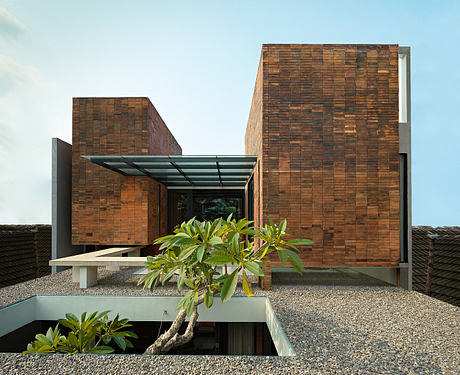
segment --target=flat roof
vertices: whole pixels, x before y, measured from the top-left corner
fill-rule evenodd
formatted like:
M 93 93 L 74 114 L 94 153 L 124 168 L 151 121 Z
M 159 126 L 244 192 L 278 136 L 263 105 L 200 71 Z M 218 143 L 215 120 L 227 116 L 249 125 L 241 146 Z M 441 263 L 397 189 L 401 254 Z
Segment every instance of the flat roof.
M 191 155 L 102 155 L 83 155 L 83 157 L 96 164 L 126 176 L 148 176 L 168 186 L 231 186 L 238 187 L 245 186 L 252 174 L 257 161 L 257 156 L 239 155 L 209 155 L 205 156 Z

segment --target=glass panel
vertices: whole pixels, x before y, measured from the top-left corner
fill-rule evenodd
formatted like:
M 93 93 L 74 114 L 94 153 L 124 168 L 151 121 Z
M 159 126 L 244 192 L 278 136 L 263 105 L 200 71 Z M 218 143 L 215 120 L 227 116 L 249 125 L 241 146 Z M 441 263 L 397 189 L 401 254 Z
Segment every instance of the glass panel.
M 216 175 L 199 175 L 187 174 L 187 176 L 191 179 L 195 180 L 196 179 L 200 180 L 201 179 L 208 179 L 212 180 L 217 179 L 218 181 L 219 177 L 216 173 Z
M 248 185 L 247 194 L 247 200 L 248 214 L 247 216 L 248 220 L 254 220 L 254 178 L 251 178 L 251 179 Z
M 105 162 L 103 163 L 112 167 L 121 168 L 127 167 L 127 164 L 126 163 L 118 162 Z
M 213 220 L 219 217 L 227 217 L 231 212 L 234 218 L 239 219 L 244 216 L 244 190 L 184 190 L 178 191 L 170 190 L 168 202 L 170 215 L 169 228 L 170 233 L 174 227 L 195 216 L 199 220 Z
M 213 172 L 217 173 L 217 172 L 216 168 L 212 169 L 194 169 L 188 168 L 190 169 L 185 168 L 181 168 L 182 171 L 186 174 L 190 173 L 188 172 L 201 173 Z
M 188 219 L 187 210 L 187 193 L 179 193 L 173 192 L 173 194 L 170 194 L 169 205 L 169 219 L 170 225 L 169 232 L 170 234 L 175 227 Z
M 196 193 L 193 197 L 193 213 L 197 218 L 199 220 L 213 220 L 220 217 L 227 217 L 231 212 L 236 219 L 242 218 L 243 212 L 243 198 L 236 196 L 218 196 L 205 193 Z
M 405 54 L 399 54 L 398 64 L 399 76 L 399 123 L 407 123 L 407 59 Z
M 400 234 L 400 262 L 408 262 L 408 206 L 407 193 L 408 189 L 407 166 L 407 154 L 400 154 Z
M 143 173 L 135 169 L 128 168 L 130 169 L 125 168 L 121 168 L 118 170 L 129 175 L 144 175 Z
M 181 168 L 198 167 L 202 166 L 203 167 L 216 167 L 216 162 L 201 162 L 197 163 L 183 162 L 176 162 L 176 166 L 177 165 Z
M 227 174 L 242 172 L 247 172 L 249 176 L 253 169 L 252 167 L 243 167 L 239 169 L 228 168 L 222 168 L 221 166 L 221 172 Z
M 236 168 L 251 168 L 254 164 L 255 163 L 251 161 L 245 162 L 230 162 L 224 161 L 226 162 L 219 162 L 219 166 L 232 166 Z
M 175 169 L 171 170 L 167 169 L 152 169 L 148 168 L 150 169 L 146 169 L 149 173 L 156 174 L 154 173 L 163 174 L 176 174 L 180 175 L 180 173 Z
M 136 161 L 135 164 L 141 167 L 146 168 L 153 168 L 157 167 L 164 168 L 164 167 L 176 169 L 168 162 L 146 162 Z

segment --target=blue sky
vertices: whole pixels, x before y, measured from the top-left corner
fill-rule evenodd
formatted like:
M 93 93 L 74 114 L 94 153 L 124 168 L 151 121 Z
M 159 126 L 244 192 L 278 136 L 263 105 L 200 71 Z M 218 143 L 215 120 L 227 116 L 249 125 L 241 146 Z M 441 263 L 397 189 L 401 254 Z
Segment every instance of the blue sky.
M 262 43 L 393 43 L 412 46 L 413 225 L 460 225 L 460 152 L 459 100 L 460 72 L 458 65 L 460 58 L 460 1 L 175 1 L 49 1 L 14 1 L 0 0 L 0 223 L 50 223 L 51 137 L 58 137 L 71 142 L 71 98 L 81 96 L 148 96 L 182 146 L 184 154 L 244 154 L 244 133 L 249 111 Z

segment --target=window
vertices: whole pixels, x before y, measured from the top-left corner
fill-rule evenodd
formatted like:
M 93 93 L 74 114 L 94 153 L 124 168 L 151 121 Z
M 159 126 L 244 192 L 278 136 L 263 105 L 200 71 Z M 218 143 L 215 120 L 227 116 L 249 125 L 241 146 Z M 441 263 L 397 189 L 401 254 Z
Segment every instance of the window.
M 408 105 L 407 90 L 407 55 L 400 53 L 398 59 L 399 81 L 399 123 L 407 123 L 407 109 Z
M 407 155 L 408 154 L 400 154 L 400 261 L 403 263 L 408 261 L 408 198 L 407 200 L 408 192 Z

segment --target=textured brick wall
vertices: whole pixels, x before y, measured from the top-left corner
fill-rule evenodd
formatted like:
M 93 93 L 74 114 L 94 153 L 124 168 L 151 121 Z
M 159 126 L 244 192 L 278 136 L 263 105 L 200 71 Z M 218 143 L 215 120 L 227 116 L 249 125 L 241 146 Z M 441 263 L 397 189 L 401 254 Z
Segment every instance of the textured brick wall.
M 262 137 L 261 137 L 263 117 L 263 73 L 262 58 L 261 58 L 257 75 L 248 123 L 245 136 L 245 153 L 248 155 L 262 155 Z M 261 210 L 263 199 L 261 191 L 262 181 L 262 166 L 263 162 L 261 158 L 260 158 L 253 174 L 254 184 L 254 225 L 259 226 L 261 222 L 262 210 Z M 258 244 L 257 239 L 256 241 L 256 247 Z
M 312 238 L 315 242 L 310 252 L 306 250 L 301 254 L 306 266 L 397 266 L 399 261 L 399 147 L 398 124 L 398 45 L 263 45 L 261 62 L 246 135 L 246 153 L 258 151 L 261 161 L 261 224 L 267 222 L 270 216 L 275 222 L 287 217 L 289 233 L 296 237 Z M 254 138 L 261 138 L 262 150 L 252 146 L 261 141 Z M 262 127 L 258 123 L 260 110 L 263 114 Z M 258 88 L 262 85 L 262 102 Z
M 94 164 L 81 157 L 81 155 L 118 155 L 181 154 L 181 149 L 148 98 L 74 98 L 73 103 L 72 182 L 72 244 L 114 245 L 134 245 L 151 243 L 156 236 L 166 233 L 165 219 L 160 217 L 162 233 L 158 233 L 158 188 L 161 192 L 160 212 L 166 213 L 167 202 L 164 196 L 165 187 L 156 181 L 147 177 L 130 177 L 121 175 Z

